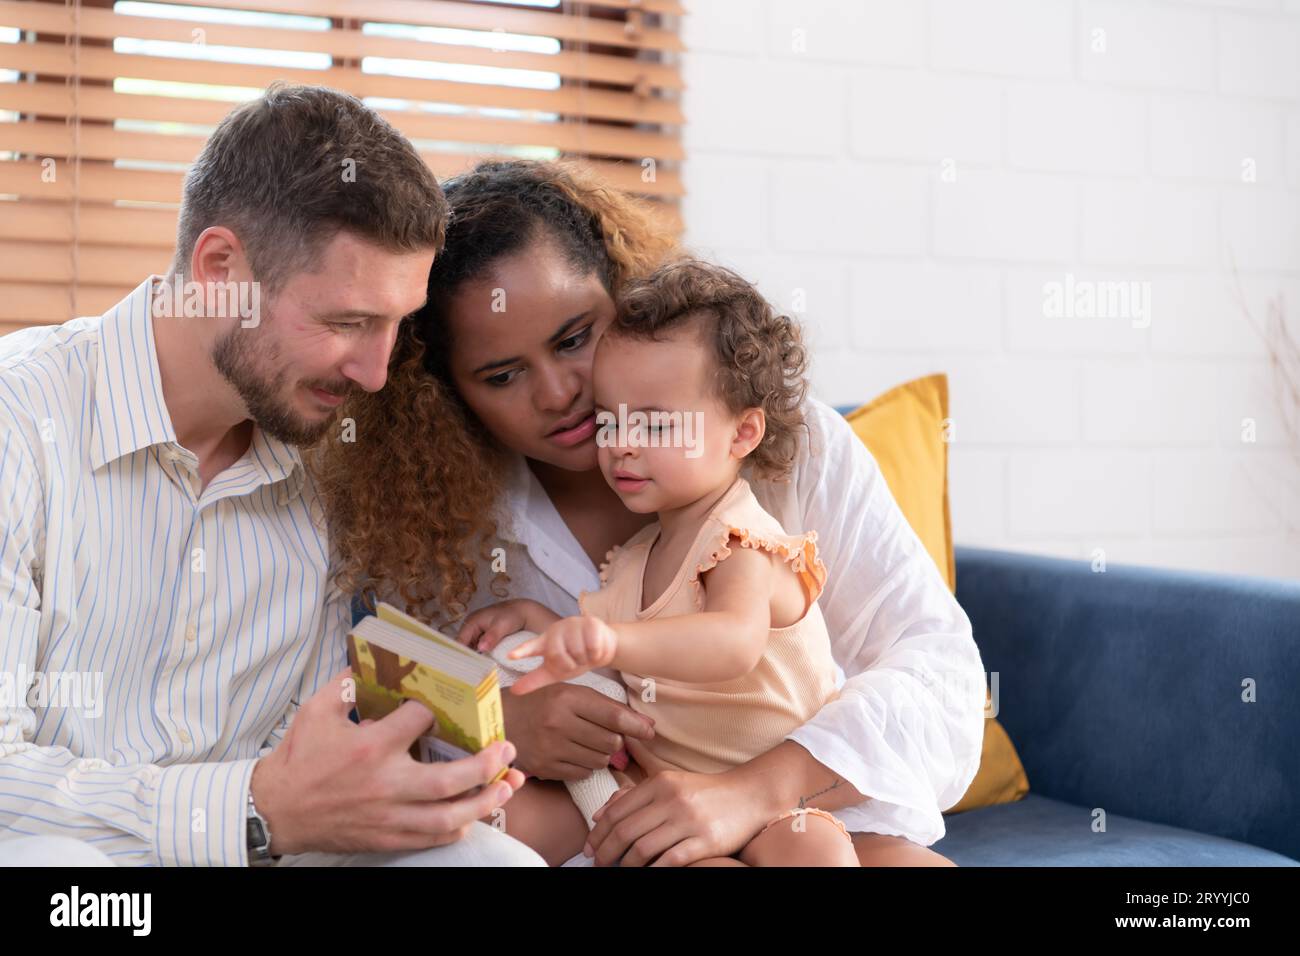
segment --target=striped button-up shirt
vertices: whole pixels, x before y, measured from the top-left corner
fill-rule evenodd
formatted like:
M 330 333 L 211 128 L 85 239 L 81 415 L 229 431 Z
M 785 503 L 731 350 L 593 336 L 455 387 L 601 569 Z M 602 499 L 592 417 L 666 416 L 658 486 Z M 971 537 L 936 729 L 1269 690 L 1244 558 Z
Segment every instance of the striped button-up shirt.
M 106 314 L 0 337 L 0 836 L 64 834 L 89 842 L 120 864 L 246 864 L 247 792 L 254 763 L 282 738 L 299 703 L 346 665 L 344 637 L 349 620 L 349 600 L 328 583 L 329 551 L 317 495 L 296 450 L 255 428 L 247 454 L 201 487 L 196 456 L 178 443 L 163 395 L 151 315 L 152 277 Z

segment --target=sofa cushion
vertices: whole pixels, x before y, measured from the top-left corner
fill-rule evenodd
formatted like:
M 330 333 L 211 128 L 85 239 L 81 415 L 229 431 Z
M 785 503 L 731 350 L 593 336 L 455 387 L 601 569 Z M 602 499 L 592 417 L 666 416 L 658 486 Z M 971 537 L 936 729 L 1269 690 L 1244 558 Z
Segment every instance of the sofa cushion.
M 1298 866 L 1300 862 L 1260 847 L 1187 830 L 1108 813 L 1105 832 L 1092 832 L 1093 810 L 1030 793 L 1023 800 L 945 817 L 946 835 L 930 847 L 962 866 Z
M 944 437 L 948 413 L 947 375 L 937 373 L 898 385 L 844 416 L 854 431 L 871 452 L 903 514 L 935 562 L 950 589 L 955 591 L 955 560 L 949 506 L 947 459 L 948 444 Z

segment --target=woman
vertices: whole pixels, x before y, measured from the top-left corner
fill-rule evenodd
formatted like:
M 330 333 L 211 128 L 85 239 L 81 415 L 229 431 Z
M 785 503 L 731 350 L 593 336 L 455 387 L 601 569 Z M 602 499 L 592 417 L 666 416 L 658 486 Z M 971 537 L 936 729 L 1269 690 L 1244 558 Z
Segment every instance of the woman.
M 353 399 L 343 414 L 355 421 L 355 441 L 329 443 L 315 462 L 343 563 L 339 582 L 350 591 L 376 591 L 416 615 L 446 626 L 474 609 L 508 598 L 533 598 L 562 615 L 576 614 L 579 593 L 599 588 L 598 563 L 654 517 L 627 511 L 597 469 L 590 358 L 624 279 L 647 271 L 676 251 L 641 206 L 588 178 L 579 168 L 554 163 L 487 162 L 443 185 L 452 209 L 447 241 L 431 272 L 428 305 L 398 335 L 386 389 Z M 727 774 L 660 773 L 639 741 L 654 733 L 645 717 L 586 688 L 560 684 L 525 696 L 504 695 L 505 719 L 521 768 L 548 782 L 558 804 L 569 799 L 562 783 L 604 766 L 624 746 L 653 778 L 614 797 L 602 811 L 588 842 L 596 863 L 683 865 L 736 853 L 775 813 L 803 805 L 831 810 L 849 826 L 862 865 L 953 865 L 926 846 L 944 835 L 940 811 L 959 800 L 978 768 L 983 728 L 982 666 L 967 619 L 899 510 L 871 456 L 836 411 L 810 398 L 804 412 L 809 426 L 789 482 L 750 481 L 762 506 L 787 527 L 815 527 L 831 581 L 820 601 L 846 681 L 838 697 L 774 749 Z

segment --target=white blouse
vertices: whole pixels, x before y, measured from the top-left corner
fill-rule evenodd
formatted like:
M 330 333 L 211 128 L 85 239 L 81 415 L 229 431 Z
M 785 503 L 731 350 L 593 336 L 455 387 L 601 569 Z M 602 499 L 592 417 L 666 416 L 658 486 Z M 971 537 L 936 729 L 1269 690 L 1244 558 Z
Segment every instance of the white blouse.
M 805 409 L 808 428 L 788 483 L 749 478 L 758 501 L 792 534 L 814 529 L 829 581 L 819 601 L 830 633 L 834 658 L 842 671 L 839 697 L 787 736 L 870 799 L 834 812 L 850 830 L 899 835 L 926 847 L 944 836 L 943 810 L 958 802 L 976 774 L 981 757 L 986 683 L 968 617 L 948 589 L 936 565 L 901 512 L 874 458 L 838 411 L 811 398 Z M 498 523 L 511 597 L 532 598 L 562 615 L 577 615 L 580 592 L 600 589 L 598 572 L 521 456 L 517 457 L 508 481 Z M 483 562 L 470 611 L 493 603 L 490 562 Z

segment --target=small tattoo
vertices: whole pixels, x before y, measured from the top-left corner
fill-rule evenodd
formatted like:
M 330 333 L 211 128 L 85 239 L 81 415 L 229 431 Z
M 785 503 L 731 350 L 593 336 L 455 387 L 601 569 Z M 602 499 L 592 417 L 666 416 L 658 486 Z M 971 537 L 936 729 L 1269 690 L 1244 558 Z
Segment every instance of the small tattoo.
M 833 784 L 826 788 L 820 791 L 799 799 L 798 809 L 805 809 L 807 806 L 807 802 L 818 797 L 823 794 L 838 787 L 843 782 L 837 778 Z

